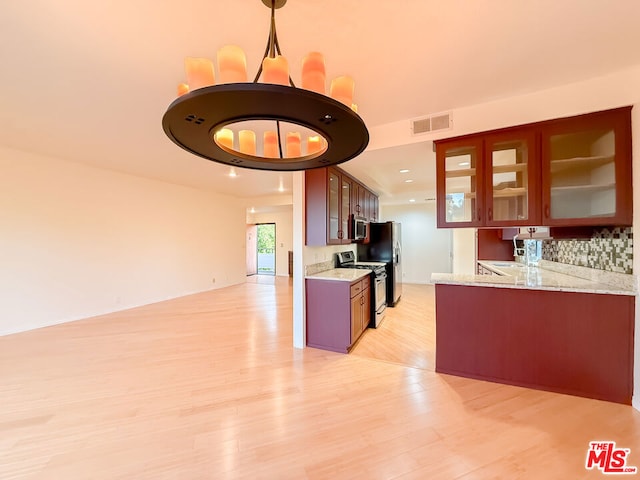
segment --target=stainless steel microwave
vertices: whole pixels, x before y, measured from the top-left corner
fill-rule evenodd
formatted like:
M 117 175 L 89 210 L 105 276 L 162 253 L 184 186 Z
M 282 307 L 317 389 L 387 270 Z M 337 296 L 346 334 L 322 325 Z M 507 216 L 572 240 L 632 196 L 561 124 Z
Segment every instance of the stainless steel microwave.
M 351 240 L 365 240 L 367 237 L 368 223 L 365 218 L 356 216 L 354 215 L 352 218 L 351 233 Z

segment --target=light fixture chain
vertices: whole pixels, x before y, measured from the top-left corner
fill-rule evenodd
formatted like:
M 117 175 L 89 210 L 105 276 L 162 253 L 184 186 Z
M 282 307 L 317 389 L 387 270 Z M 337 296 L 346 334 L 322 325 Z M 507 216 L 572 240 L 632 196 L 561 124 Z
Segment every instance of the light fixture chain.
M 275 0 L 272 1 L 271 12 L 270 26 L 269 39 L 269 55 L 271 58 L 275 58 L 276 54 L 275 46 L 277 42 L 276 32 L 275 15 Z M 280 54 L 279 50 L 277 54 Z
M 277 33 L 275 23 L 275 18 L 274 16 L 272 25 L 273 31 L 273 44 L 278 55 L 282 55 L 277 36 Z M 290 75 L 289 76 L 289 80 L 290 86 L 294 87 L 295 89 L 295 85 Z
M 275 17 L 275 0 L 273 0 L 271 7 L 271 15 L 269 36 L 263 57 L 257 72 L 252 83 L 257 83 L 263 70 L 263 62 L 266 57 L 275 58 L 276 54 L 281 56 L 282 55 L 277 36 Z M 296 87 L 290 75 L 289 76 L 289 83 L 291 87 Z

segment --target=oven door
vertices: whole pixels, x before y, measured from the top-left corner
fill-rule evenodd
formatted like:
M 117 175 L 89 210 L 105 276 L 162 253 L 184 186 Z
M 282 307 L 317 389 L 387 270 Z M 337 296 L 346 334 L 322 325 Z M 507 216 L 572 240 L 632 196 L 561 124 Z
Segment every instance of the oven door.
M 385 316 L 386 304 L 386 286 L 387 276 L 385 272 L 374 276 L 374 281 L 375 285 L 374 290 L 375 303 L 374 304 L 375 312 L 373 316 L 374 326 L 376 329 L 380 324 Z

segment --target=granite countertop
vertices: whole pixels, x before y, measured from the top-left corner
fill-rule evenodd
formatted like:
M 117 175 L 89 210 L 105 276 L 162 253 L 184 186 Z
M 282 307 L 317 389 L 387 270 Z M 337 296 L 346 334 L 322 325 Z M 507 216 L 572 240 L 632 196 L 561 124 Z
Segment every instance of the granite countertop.
M 361 279 L 371 274 L 371 271 L 366 269 L 344 268 L 334 268 L 328 270 L 305 276 L 306 279 L 327 280 L 353 282 Z
M 479 261 L 480 265 L 496 273 L 495 275 L 480 275 L 433 273 L 431 279 L 434 284 L 443 284 L 505 288 L 514 288 L 559 291 L 602 294 L 631 295 L 636 295 L 634 275 L 600 271 L 593 269 L 560 264 L 555 262 L 542 261 L 536 266 L 527 266 L 516 262 L 498 261 Z

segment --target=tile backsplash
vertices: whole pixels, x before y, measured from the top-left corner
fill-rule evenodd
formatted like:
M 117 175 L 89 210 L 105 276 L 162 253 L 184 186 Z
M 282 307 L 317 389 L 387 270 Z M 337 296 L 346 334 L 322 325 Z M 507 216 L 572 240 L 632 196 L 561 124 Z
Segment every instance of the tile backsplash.
M 607 271 L 629 274 L 633 274 L 633 235 L 631 227 L 612 227 L 595 230 L 591 238 L 579 239 L 544 240 L 542 250 L 542 259 L 565 264 L 582 266 Z

